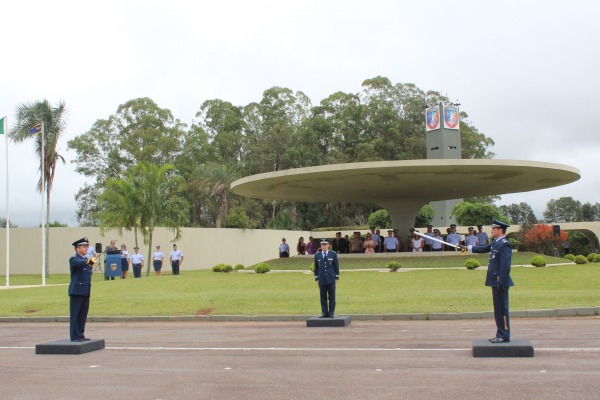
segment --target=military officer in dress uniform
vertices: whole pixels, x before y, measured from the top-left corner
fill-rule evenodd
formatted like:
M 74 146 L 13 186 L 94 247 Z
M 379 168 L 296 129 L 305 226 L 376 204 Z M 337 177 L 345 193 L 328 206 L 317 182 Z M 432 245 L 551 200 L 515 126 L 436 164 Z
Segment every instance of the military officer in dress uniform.
M 95 258 L 86 258 L 89 246 L 88 238 L 84 237 L 71 244 L 75 247 L 76 254 L 70 258 L 69 262 L 70 266 L 71 281 L 69 286 L 68 293 L 70 297 L 70 340 L 76 342 L 81 342 L 85 340 L 91 340 L 84 336 L 85 325 L 89 308 L 89 303 L 91 287 L 92 269 L 95 262 Z
M 314 264 L 314 272 L 315 280 L 318 284 L 320 291 L 320 297 L 322 313 L 321 318 L 333 318 L 336 304 L 336 283 L 339 278 L 339 265 L 337 255 L 334 251 L 329 250 L 329 239 L 321 239 L 321 252 L 315 253 Z
M 487 275 L 485 285 L 492 287 L 492 291 L 495 319 L 497 330 L 495 338 L 489 340 L 493 343 L 499 343 L 510 342 L 509 300 L 509 287 L 515 286 L 510 276 L 512 251 L 510 244 L 505 235 L 509 225 L 495 219 L 492 222 L 492 243 L 481 246 L 469 246 L 466 248 L 474 253 L 483 253 L 490 252 Z

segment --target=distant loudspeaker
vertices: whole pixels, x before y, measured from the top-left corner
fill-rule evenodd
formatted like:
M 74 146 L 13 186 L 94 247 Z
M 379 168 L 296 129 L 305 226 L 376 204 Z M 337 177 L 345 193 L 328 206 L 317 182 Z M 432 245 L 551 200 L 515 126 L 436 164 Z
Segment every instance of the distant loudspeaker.
M 98 253 L 102 253 L 102 243 L 96 243 L 95 246 L 95 252 Z
M 553 225 L 552 230 L 553 228 L 553 236 L 556 237 L 560 236 L 560 225 Z

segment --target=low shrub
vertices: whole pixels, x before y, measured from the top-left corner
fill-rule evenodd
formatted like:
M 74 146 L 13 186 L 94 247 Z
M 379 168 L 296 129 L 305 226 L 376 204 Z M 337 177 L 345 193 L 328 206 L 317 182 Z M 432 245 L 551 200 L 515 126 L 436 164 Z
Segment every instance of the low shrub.
M 587 262 L 587 257 L 583 255 L 577 255 L 574 260 L 575 263 L 578 264 L 586 264 Z
M 478 260 L 473 258 L 470 258 L 465 261 L 464 265 L 467 269 L 472 270 L 473 270 L 479 267 L 480 265 L 479 261 Z
M 593 261 L 594 259 L 597 255 L 596 253 L 595 253 L 591 253 L 587 255 L 587 261 L 591 263 L 592 262 L 595 262 Z
M 233 267 L 230 265 L 223 264 L 219 264 L 214 266 L 213 265 L 212 271 L 214 272 L 218 272 L 229 273 L 229 272 L 233 271 Z
M 389 270 L 390 268 L 390 272 L 395 272 L 399 269 L 401 268 L 401 264 L 399 262 L 395 261 L 391 261 L 386 264 L 386 266 Z
M 241 270 L 245 268 L 244 265 L 240 264 L 236 264 L 238 265 L 235 265 L 234 270 L 236 271 Z
M 593 262 L 596 263 L 600 263 L 600 254 L 598 254 L 593 258 Z
M 255 272 L 259 274 L 263 274 L 268 272 L 271 270 L 269 265 L 265 263 L 260 263 L 256 265 L 255 266 Z
M 310 264 L 308 268 L 310 271 L 314 273 L 315 268 L 314 267 L 314 262 Z
M 569 260 L 569 261 L 574 262 L 575 258 L 575 255 L 571 254 L 567 254 L 562 258 Z
M 541 256 L 537 255 L 530 260 L 530 264 L 536 267 L 545 267 L 547 263 L 545 258 Z

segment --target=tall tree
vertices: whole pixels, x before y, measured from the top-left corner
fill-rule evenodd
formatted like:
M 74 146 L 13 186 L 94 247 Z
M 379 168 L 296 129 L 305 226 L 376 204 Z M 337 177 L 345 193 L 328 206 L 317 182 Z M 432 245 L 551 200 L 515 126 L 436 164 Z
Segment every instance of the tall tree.
M 209 163 L 199 166 L 195 174 L 201 182 L 209 188 L 211 197 L 215 199 L 218 203 L 218 212 L 214 220 L 214 227 L 221 228 L 227 219 L 229 204 L 229 192 L 231 183 L 239 177 L 236 168 L 225 164 Z
M 66 163 L 64 159 L 58 152 L 58 144 L 61 136 L 66 126 L 66 117 L 67 109 L 65 103 L 61 99 L 55 107 L 47 100 L 28 103 L 22 103 L 17 106 L 16 117 L 17 122 L 9 134 L 13 142 L 23 142 L 27 140 L 34 140 L 36 153 L 40 159 L 40 178 L 36 189 L 41 193 L 46 192 L 46 221 L 44 221 L 46 233 L 45 238 L 45 246 L 46 250 L 44 264 L 45 276 L 49 277 L 49 231 L 51 192 L 58 162 Z M 44 134 L 31 135 L 30 130 L 36 125 L 43 122 Z M 41 163 L 42 157 L 45 164 Z
M 80 223 L 90 222 L 82 219 L 97 212 L 97 196 L 101 194 L 108 180 L 123 178 L 133 166 L 143 162 L 149 162 L 158 165 L 175 162 L 182 153 L 185 125 L 175 118 L 169 110 L 161 108 L 149 98 L 139 98 L 127 102 L 119 106 L 116 113 L 105 119 L 97 120 L 87 132 L 76 137 L 68 142 L 68 148 L 76 151 L 76 157 L 73 161 L 76 165 L 76 172 L 94 180 L 92 185 L 84 186 L 76 195 L 78 203 L 77 215 Z M 96 187 L 92 190 L 89 186 Z
M 521 225 L 527 228 L 532 226 L 538 222 L 534 212 L 530 206 L 526 202 L 522 202 L 518 204 L 514 203 L 509 205 L 503 205 L 499 207 L 502 214 L 506 215 L 513 224 Z
M 582 220 L 582 206 L 580 201 L 576 201 L 571 197 L 562 197 L 558 199 L 552 199 L 547 202 L 546 208 L 543 213 L 544 220 L 549 223 L 574 222 Z
M 585 202 L 587 203 L 582 204 L 581 211 L 582 216 L 581 221 L 600 221 L 600 203 L 596 203 L 592 204 L 589 202 Z

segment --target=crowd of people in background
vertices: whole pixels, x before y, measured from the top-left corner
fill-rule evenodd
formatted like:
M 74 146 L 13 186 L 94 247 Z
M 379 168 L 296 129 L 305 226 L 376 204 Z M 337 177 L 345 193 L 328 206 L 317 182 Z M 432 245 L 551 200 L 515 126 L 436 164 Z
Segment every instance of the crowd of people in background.
M 120 257 L 121 269 L 121 278 L 126 280 L 130 267 L 133 270 L 134 278 L 142 278 L 142 270 L 145 264 L 144 257 L 140 252 L 137 246 L 133 248 L 134 252 L 132 255 L 127 248 L 126 244 L 121 244 L 119 250 L 116 246 L 116 240 L 111 240 L 109 245 L 107 246 L 102 254 L 107 254 L 107 252 L 118 253 Z M 174 243 L 169 259 L 173 275 L 179 275 L 179 271 L 184 258 L 183 252 L 177 248 L 177 244 Z M 152 263 L 154 271 L 157 276 L 161 275 L 165 254 L 161 249 L 161 245 L 157 245 L 155 250 L 152 255 Z M 93 246 L 89 246 L 87 253 L 86 258 L 98 258 L 100 254 L 98 254 Z M 114 276 L 107 276 L 105 273 L 105 279 L 109 279 L 114 280 Z
M 421 252 L 454 251 L 456 246 L 460 245 L 469 246 L 482 246 L 489 243 L 489 238 L 482 225 L 477 225 L 477 230 L 473 227 L 468 227 L 468 233 L 463 235 L 456 232 L 456 224 L 451 224 L 446 230 L 444 234 L 438 229 L 433 229 L 433 225 L 428 225 L 425 233 L 417 235 L 412 228 L 405 240 L 399 235 L 398 229 L 390 229 L 386 231 L 386 235 L 382 235 L 381 230 L 373 226 L 364 234 L 359 231 L 354 231 L 351 238 L 347 235 L 342 236 L 342 232 L 337 232 L 335 238 L 330 241 L 332 250 L 338 253 L 345 254 L 399 252 Z M 319 249 L 318 241 L 321 239 L 316 239 L 311 236 L 305 243 L 304 237 L 300 237 L 296 246 L 297 255 L 314 255 Z M 284 237 L 279 247 L 279 257 L 290 257 L 291 251 Z M 450 244 L 439 243 L 439 239 Z

